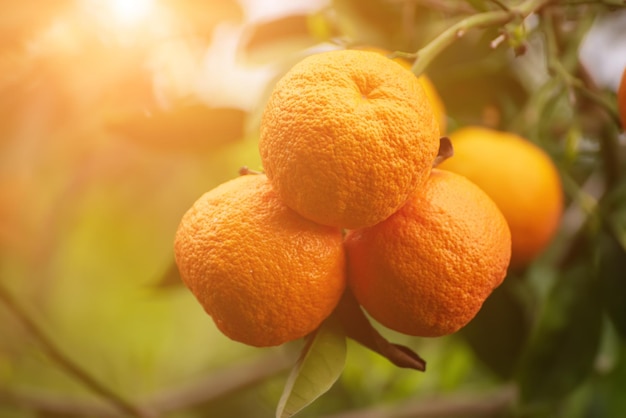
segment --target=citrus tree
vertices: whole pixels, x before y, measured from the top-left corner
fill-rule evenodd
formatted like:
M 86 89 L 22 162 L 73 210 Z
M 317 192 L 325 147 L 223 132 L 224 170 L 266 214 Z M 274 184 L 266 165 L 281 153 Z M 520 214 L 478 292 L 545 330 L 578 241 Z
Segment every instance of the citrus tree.
M 626 115 L 626 4 L 619 0 L 391 0 L 292 2 L 62 0 L 57 2 L 6 4 L 0 46 L 0 148 L 0 417 L 351 417 L 406 416 L 617 417 L 626 415 L 626 173 L 625 133 Z

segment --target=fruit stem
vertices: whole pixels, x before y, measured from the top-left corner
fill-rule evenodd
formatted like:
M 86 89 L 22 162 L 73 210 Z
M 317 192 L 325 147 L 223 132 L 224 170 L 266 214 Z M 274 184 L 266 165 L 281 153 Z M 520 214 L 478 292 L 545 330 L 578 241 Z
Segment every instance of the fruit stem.
M 351 291 L 347 289 L 334 312 L 334 314 L 341 324 L 347 337 L 348 337 L 377 353 L 385 357 L 394 364 L 399 367 L 406 368 L 410 368 L 421 371 L 425 371 L 426 367 L 426 362 L 417 354 L 409 348 L 401 345 L 391 343 L 384 338 L 372 325 L 364 313 Z
M 435 159 L 432 166 L 433 168 L 437 166 L 446 160 L 454 155 L 454 151 L 452 143 L 449 138 L 444 136 L 440 138 L 440 142 L 438 154 Z
M 413 54 L 396 54 L 415 59 L 412 70 L 416 75 L 421 75 L 434 59 L 445 49 L 457 40 L 465 35 L 468 30 L 476 28 L 503 25 L 517 18 L 523 19 L 534 12 L 545 6 L 555 0 L 526 0 L 518 6 L 506 9 L 485 12 L 472 15 L 461 20 L 444 31 L 429 43 Z
M 249 175 L 253 175 L 264 174 L 260 171 L 254 170 L 246 166 L 242 166 L 239 170 L 239 174 L 240 176 Z
M 575 93 L 578 92 L 582 98 L 586 99 L 605 112 L 612 119 L 613 124 L 603 123 L 599 137 L 600 153 L 605 169 L 605 181 L 607 190 L 611 190 L 617 183 L 620 177 L 619 145 L 617 138 L 619 134 L 618 129 L 621 125 L 619 113 L 614 103 L 591 87 L 582 79 L 577 77 L 565 66 L 563 57 L 558 48 L 557 33 L 554 21 L 554 17 L 547 13 L 541 21 L 542 28 L 545 35 L 546 55 L 548 68 L 558 79 L 568 91 L 572 106 L 577 105 Z
M 548 68 L 550 72 L 558 77 L 568 90 L 570 101 L 575 101 L 574 91 L 578 92 L 584 97 L 606 111 L 616 125 L 620 127 L 620 117 L 614 104 L 604 96 L 590 89 L 583 80 L 575 76 L 566 67 L 559 51 L 557 39 L 553 20 L 552 16 L 545 15 L 541 22 L 544 35 L 545 33 L 546 56 Z

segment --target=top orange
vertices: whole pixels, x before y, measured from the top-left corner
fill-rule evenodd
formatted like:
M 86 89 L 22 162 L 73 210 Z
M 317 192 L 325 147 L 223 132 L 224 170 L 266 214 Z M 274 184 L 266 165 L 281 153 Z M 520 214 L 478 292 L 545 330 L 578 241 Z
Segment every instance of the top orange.
M 626 67 L 622 74 L 621 80 L 617 94 L 618 104 L 619 111 L 623 128 L 626 129 Z
M 268 101 L 261 120 L 259 148 L 263 165 L 269 179 L 283 201 L 301 215 L 321 224 L 352 229 L 373 225 L 387 218 L 402 206 L 413 192 L 426 181 L 439 147 L 439 130 L 430 102 L 416 77 L 400 65 L 378 53 L 358 50 L 340 50 L 311 55 L 298 63 L 279 80 Z
M 424 73 L 418 77 L 418 80 L 424 89 L 433 109 L 440 131 L 440 135 L 445 135 L 447 128 L 446 109 L 442 99 L 432 81 Z M 369 46 L 360 46 L 355 49 L 377 52 L 386 56 L 391 56 L 391 51 L 385 49 Z M 412 64 L 407 60 L 401 57 L 397 57 L 392 59 L 401 65 L 409 71 L 412 69 Z

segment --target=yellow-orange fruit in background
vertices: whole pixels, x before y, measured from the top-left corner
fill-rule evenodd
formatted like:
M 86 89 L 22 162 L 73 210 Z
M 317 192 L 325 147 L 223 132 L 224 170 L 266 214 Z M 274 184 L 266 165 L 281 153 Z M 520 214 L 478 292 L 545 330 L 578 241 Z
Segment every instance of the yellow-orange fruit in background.
M 259 148 L 263 165 L 269 179 L 285 203 L 306 218 L 325 225 L 348 228 L 356 228 L 376 224 L 393 214 L 427 178 L 439 146 L 439 131 L 429 100 L 417 79 L 400 65 L 376 52 L 352 50 L 339 50 L 312 55 L 299 62 L 279 80 L 268 101 L 261 120 Z
M 480 309 L 484 301 L 505 277 L 510 258 L 511 246 L 510 232 L 504 218 L 493 201 L 478 187 L 462 176 L 442 170 L 434 169 L 423 189 L 415 193 L 399 211 L 386 220 L 372 227 L 351 231 L 347 234 L 345 242 L 348 258 L 348 283 L 358 301 L 374 319 L 390 329 L 413 336 L 436 337 L 455 332 L 468 323 Z
M 440 132 L 442 136 L 446 134 L 447 128 L 447 119 L 445 106 L 431 79 L 424 75 L 418 76 L 418 80 L 423 87 L 430 102 L 432 106 L 439 126 Z
M 545 249 L 557 230 L 563 210 L 563 194 L 559 173 L 550 157 L 538 146 L 514 134 L 473 126 L 459 129 L 449 135 L 454 148 L 454 156 L 444 161 L 437 167 L 464 175 L 484 190 L 498 206 L 506 218 L 510 228 L 512 237 L 512 265 L 516 267 L 526 265 Z
M 437 91 L 435 86 L 427 75 L 423 74 L 418 76 L 418 80 L 424 89 L 433 109 L 440 131 L 440 135 L 445 135 L 447 128 L 447 122 L 446 109 L 442 99 Z M 391 53 L 391 51 L 377 47 L 367 46 L 360 46 L 355 49 L 377 52 L 388 57 Z M 412 65 L 410 62 L 405 59 L 400 57 L 393 58 L 393 60 L 401 65 L 409 71 L 411 71 Z
M 271 187 L 265 175 L 248 175 L 231 180 L 204 194 L 183 217 L 175 236 L 175 258 L 183 281 L 225 335 L 234 340 L 254 346 L 274 346 L 302 337 L 313 331 L 332 311 L 338 302 L 345 287 L 345 260 L 341 230 L 317 224 L 303 218 L 283 204 Z
M 617 94 L 618 104 L 618 108 L 622 124 L 622 128 L 626 129 L 626 67 L 622 74 L 621 80 Z

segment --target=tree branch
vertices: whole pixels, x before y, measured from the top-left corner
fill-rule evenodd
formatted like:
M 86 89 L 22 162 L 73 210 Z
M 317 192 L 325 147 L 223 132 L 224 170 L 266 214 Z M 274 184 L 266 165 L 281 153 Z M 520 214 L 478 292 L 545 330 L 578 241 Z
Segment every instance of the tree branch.
M 248 388 L 280 373 L 286 372 L 296 360 L 294 356 L 286 355 L 282 352 L 273 352 L 254 360 L 237 364 L 218 371 L 212 371 L 206 376 L 194 382 L 165 389 L 150 396 L 139 404 L 150 410 L 154 417 L 164 416 L 175 411 L 182 411 L 196 407 Z M 122 418 L 128 416 L 127 411 L 122 411 L 109 404 L 40 392 L 22 392 L 0 387 L 0 404 L 14 405 L 26 409 L 65 417 Z
M 14 298 L 0 281 L 0 299 L 31 335 L 35 338 L 49 358 L 67 373 L 83 384 L 90 390 L 104 399 L 121 411 L 132 416 L 143 418 L 152 416 L 148 411 L 144 411 L 103 384 L 98 379 L 72 360 L 52 341 L 38 324 Z
M 380 417 L 397 418 L 440 418 L 473 417 L 477 418 L 507 416 L 506 412 L 513 407 L 518 397 L 518 389 L 512 385 L 506 385 L 490 393 L 481 395 L 458 395 L 413 401 L 402 404 L 356 410 L 326 416 L 323 418 L 376 418 Z
M 149 405 L 151 410 L 157 411 L 161 414 L 188 409 L 213 401 L 232 393 L 254 385 L 280 373 L 285 372 L 291 368 L 296 360 L 295 356 L 289 356 L 282 352 L 270 354 L 255 360 L 238 364 L 219 371 L 214 371 L 205 377 L 187 385 L 179 386 L 164 390 L 153 395 L 142 404 Z
M 412 70 L 416 75 L 420 75 L 440 53 L 458 39 L 464 36 L 467 31 L 476 28 L 480 28 L 503 25 L 517 18 L 524 18 L 548 4 L 554 0 L 527 0 L 516 7 L 505 10 L 490 11 L 472 15 L 461 20 L 447 29 L 429 43 L 414 54 L 409 54 L 397 52 L 396 55 L 415 59 Z
M 109 404 L 103 404 L 92 401 L 81 400 L 44 393 L 25 393 L 4 388 L 0 388 L 0 404 L 13 405 L 29 411 L 35 411 L 47 414 L 66 417 L 118 418 L 122 418 L 127 415 L 124 414 L 114 407 Z

